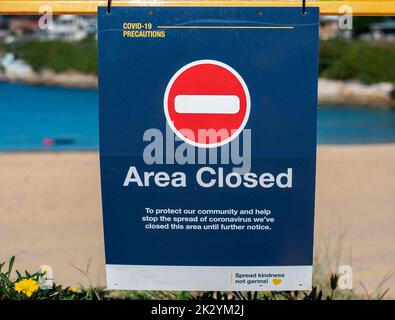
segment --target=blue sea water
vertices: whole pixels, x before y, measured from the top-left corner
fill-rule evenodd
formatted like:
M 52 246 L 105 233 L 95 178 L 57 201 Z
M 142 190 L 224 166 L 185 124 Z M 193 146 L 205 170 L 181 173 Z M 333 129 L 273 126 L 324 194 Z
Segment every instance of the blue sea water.
M 19 84 L 0 83 L 0 150 L 98 150 L 98 99 L 96 90 L 67 89 Z M 43 145 L 43 140 L 47 138 L 54 139 L 54 138 L 71 139 L 74 143 L 68 144 L 47 146 Z
M 47 150 L 98 150 L 98 99 L 96 90 L 67 89 L 17 84 L 0 83 L 0 151 Z M 381 143 L 395 143 L 395 112 L 375 109 L 359 108 L 355 106 L 340 106 L 332 107 L 320 105 L 318 112 L 318 144 L 358 144 Z M 46 145 L 42 144 L 45 139 L 62 139 L 63 144 Z

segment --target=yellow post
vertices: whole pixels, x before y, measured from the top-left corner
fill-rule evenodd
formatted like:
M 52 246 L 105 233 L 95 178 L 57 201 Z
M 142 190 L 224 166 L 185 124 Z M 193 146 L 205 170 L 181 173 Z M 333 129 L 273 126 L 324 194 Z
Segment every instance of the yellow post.
M 44 10 L 50 6 L 54 14 L 97 14 L 97 6 L 107 6 L 107 0 L 0 0 L 0 14 L 40 14 Z M 178 6 L 253 6 L 287 6 L 296 7 L 302 5 L 302 0 L 267 1 L 263 0 L 145 0 L 128 0 L 112 0 L 112 6 L 140 6 L 145 5 Z M 341 1 L 323 0 L 319 1 L 315 0 L 307 0 L 307 6 L 319 7 L 321 15 L 335 15 L 342 14 L 341 9 L 344 6 L 351 8 L 354 15 L 395 15 L 395 0 L 351 0 Z

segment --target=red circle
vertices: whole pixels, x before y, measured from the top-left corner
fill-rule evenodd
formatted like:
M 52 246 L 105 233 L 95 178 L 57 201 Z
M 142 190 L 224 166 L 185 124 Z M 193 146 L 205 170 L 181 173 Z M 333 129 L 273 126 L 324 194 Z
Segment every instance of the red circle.
M 249 113 L 249 97 L 248 90 L 243 80 L 238 73 L 228 66 L 218 62 L 209 62 L 212 60 L 204 60 L 201 62 L 197 62 L 189 64 L 178 71 L 169 83 L 167 90 L 167 101 L 165 101 L 165 109 L 167 106 L 167 115 L 178 135 L 182 135 L 186 139 L 201 145 L 212 145 L 220 143 L 227 139 L 229 140 L 240 133 L 239 131 L 244 126 Z M 236 113 L 180 113 L 176 111 L 175 104 L 175 98 L 180 95 L 209 96 L 238 96 L 239 108 Z M 213 130 L 217 133 L 226 133 L 225 135 L 217 134 L 213 136 L 203 134 L 208 131 Z M 193 133 L 193 137 L 182 132 L 186 129 Z

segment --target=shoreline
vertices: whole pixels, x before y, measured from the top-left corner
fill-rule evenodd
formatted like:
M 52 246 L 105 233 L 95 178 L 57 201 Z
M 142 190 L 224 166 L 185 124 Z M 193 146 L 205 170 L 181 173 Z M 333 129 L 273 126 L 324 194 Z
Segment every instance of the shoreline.
M 86 154 L 99 154 L 99 147 L 96 149 L 67 149 L 63 150 L 47 149 L 33 149 L 31 150 L 27 149 L 11 150 L 3 149 L 5 150 L 0 149 L 0 155 L 15 154 L 15 155 L 22 154 L 20 155 L 29 154 L 35 154 L 39 155 L 44 154 L 79 154 L 77 153 Z M 322 144 L 316 143 L 317 149 L 324 148 L 331 148 L 333 147 L 341 149 L 354 148 L 364 148 L 364 147 L 368 148 L 373 146 L 382 147 L 395 147 L 395 142 L 375 142 L 371 143 L 341 143 L 337 144 L 325 143 Z
M 28 149 L 10 150 L 4 149 L 0 149 L 0 155 L 35 155 L 50 154 L 48 155 L 67 154 L 98 154 L 99 156 L 100 151 L 99 147 L 96 149 L 66 149 L 62 150 L 48 149 L 34 149 L 30 150 Z M 324 144 L 318 143 L 316 144 L 317 150 L 323 148 L 339 148 L 339 150 L 343 149 L 362 148 L 366 147 L 367 148 L 375 146 L 380 148 L 383 147 L 395 147 L 395 142 L 375 142 L 371 143 L 338 143 L 340 144 L 322 143 Z
M 32 154 L 47 155 L 70 154 L 76 154 L 80 153 L 85 154 L 95 154 L 99 155 L 99 149 L 89 149 L 83 150 L 85 149 L 73 150 L 0 150 L 0 154 L 5 155 L 28 155 Z M 344 149 L 358 149 L 381 148 L 395 148 L 395 142 L 381 142 L 379 143 L 360 143 L 338 144 L 317 144 L 317 149 L 326 149 L 337 148 L 341 150 Z
M 395 99 L 391 97 L 395 89 L 395 85 L 390 83 L 380 83 L 368 85 L 354 80 L 333 80 L 321 78 L 318 81 L 318 104 L 327 104 L 332 106 L 343 105 L 358 105 L 369 108 L 395 109 Z M 21 75 L 15 74 L 7 75 L 0 72 L 0 82 L 9 83 L 21 83 L 33 85 L 77 89 L 98 89 L 98 79 L 96 74 L 87 74 L 73 70 L 57 73 L 51 70 L 46 69 L 39 72 L 33 72 Z

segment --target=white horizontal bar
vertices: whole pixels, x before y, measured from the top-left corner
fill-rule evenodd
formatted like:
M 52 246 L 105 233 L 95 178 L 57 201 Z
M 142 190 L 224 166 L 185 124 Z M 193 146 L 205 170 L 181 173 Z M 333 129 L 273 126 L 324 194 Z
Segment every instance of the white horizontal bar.
M 240 107 L 240 101 L 238 97 L 234 95 L 178 95 L 175 99 L 175 111 L 178 113 L 203 114 L 235 114 L 239 111 Z
M 218 290 L 223 291 L 256 291 L 311 290 L 312 284 L 312 266 L 268 266 L 264 267 L 254 266 L 245 267 L 241 266 L 168 266 L 142 265 L 116 265 L 106 264 L 107 289 L 134 290 L 167 290 L 214 291 Z M 241 278 L 240 279 L 240 275 L 245 275 Z

